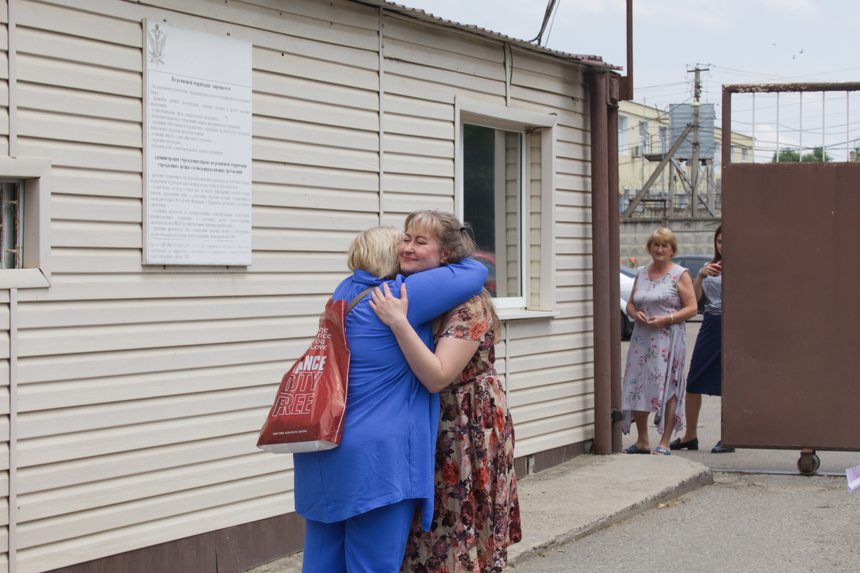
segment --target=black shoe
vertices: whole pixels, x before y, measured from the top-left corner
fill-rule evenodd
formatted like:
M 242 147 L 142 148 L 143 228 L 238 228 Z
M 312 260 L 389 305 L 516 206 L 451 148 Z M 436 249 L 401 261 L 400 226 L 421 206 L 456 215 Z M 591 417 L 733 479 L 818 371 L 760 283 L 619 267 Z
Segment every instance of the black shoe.
M 697 438 L 682 443 L 679 438 L 678 438 L 671 442 L 670 443 L 670 450 L 679 450 L 683 449 L 694 450 L 699 450 L 699 443 Z
M 712 448 L 711 453 L 719 454 L 720 453 L 731 453 L 735 452 L 735 448 L 728 448 L 722 447 L 721 439 L 717 444 L 717 445 Z

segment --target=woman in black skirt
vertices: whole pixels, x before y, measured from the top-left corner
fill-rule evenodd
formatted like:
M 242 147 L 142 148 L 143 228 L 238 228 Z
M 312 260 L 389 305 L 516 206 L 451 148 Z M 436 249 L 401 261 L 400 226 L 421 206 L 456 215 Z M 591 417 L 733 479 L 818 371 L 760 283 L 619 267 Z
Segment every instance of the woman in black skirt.
M 699 272 L 693 284 L 697 301 L 704 294 L 709 298 L 705 308 L 703 322 L 694 347 L 687 383 L 685 411 L 687 421 L 686 434 L 670 443 L 670 449 L 675 450 L 686 449 L 698 451 L 697 425 L 702 402 L 702 394 L 721 397 L 721 318 L 722 244 L 721 226 L 716 229 L 714 240 L 715 257 Z M 720 440 L 711 453 L 726 453 L 733 452 L 734 448 L 723 448 Z

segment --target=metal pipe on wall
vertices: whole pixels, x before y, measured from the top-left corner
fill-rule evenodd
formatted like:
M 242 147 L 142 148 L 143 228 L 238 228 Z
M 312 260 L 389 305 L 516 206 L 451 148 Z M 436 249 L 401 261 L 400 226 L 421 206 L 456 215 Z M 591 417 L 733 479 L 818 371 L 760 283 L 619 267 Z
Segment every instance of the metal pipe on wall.
M 604 455 L 612 453 L 611 400 L 611 337 L 609 245 L 609 148 L 607 139 L 608 125 L 608 73 L 596 72 L 590 76 L 591 180 L 592 203 L 593 299 L 594 372 L 594 422 L 595 430 L 593 453 Z
M 612 411 L 621 410 L 621 329 L 620 320 L 611 320 L 612 301 L 620 300 L 620 280 L 614 279 L 611 272 L 616 262 L 620 260 L 620 238 L 619 221 L 620 217 L 618 161 L 618 107 L 611 104 L 608 108 L 608 124 L 607 128 L 608 144 L 608 219 L 609 259 L 610 353 L 610 398 Z M 611 425 L 611 444 L 613 453 L 621 452 L 622 444 L 621 421 L 613 421 Z

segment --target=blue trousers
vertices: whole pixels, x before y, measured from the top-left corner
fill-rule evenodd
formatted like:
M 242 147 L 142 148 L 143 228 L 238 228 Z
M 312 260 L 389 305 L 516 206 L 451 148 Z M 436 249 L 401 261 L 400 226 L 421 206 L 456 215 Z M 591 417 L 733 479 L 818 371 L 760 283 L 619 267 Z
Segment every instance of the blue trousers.
M 408 499 L 397 503 L 383 506 L 345 520 L 328 524 L 308 519 L 306 523 L 302 573 L 396 573 L 400 570 L 404 557 L 408 534 L 416 509 L 416 500 Z

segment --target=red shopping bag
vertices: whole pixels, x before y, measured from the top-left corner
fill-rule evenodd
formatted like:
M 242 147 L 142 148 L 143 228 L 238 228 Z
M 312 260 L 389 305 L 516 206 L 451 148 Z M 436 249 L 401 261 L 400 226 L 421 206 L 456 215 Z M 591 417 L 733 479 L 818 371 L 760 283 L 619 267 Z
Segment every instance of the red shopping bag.
M 273 406 L 262 427 L 257 444 L 258 448 L 274 453 L 296 453 L 329 450 L 339 445 L 342 436 L 347 394 L 350 356 L 345 329 L 345 317 L 355 304 L 375 287 L 370 287 L 347 304 L 346 300 L 334 301 L 330 298 L 321 315 L 317 334 L 309 348 L 283 377 Z

